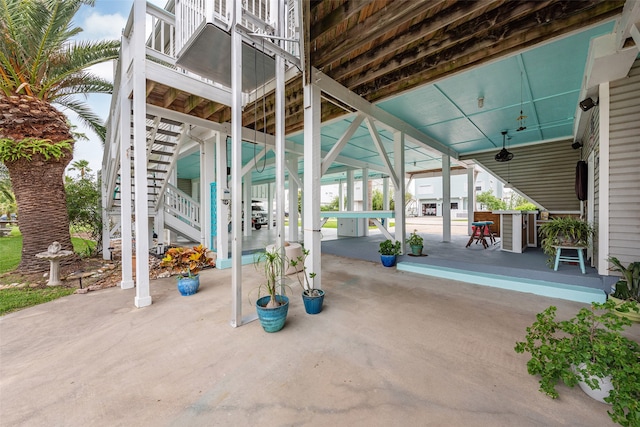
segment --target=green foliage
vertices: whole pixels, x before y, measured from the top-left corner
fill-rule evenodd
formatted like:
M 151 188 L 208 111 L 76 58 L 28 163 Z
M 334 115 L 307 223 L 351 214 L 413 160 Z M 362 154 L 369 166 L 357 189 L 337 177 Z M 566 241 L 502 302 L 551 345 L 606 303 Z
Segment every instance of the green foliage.
M 11 182 L 9 178 L 5 178 L 0 180 L 0 215 L 5 214 L 9 217 L 13 213 L 17 213 L 17 205 L 14 193 L 12 187 Z
M 270 301 L 267 305 L 268 308 L 273 307 L 277 307 L 281 304 L 276 299 L 279 284 L 281 295 L 285 295 L 285 286 L 281 283 L 282 275 L 284 268 L 284 264 L 286 257 L 282 254 L 283 250 L 280 248 L 275 248 L 271 251 L 262 252 L 256 257 L 255 264 L 256 269 L 262 272 L 266 281 L 258 286 L 258 293 L 260 297 L 260 291 L 264 289 L 270 297 Z
M 102 226 L 101 201 L 101 192 L 99 183 L 93 180 L 91 175 L 86 174 L 85 178 L 73 179 L 65 176 L 65 189 L 66 193 L 67 209 L 71 226 L 75 228 L 79 228 L 88 232 L 92 240 L 96 242 L 95 250 L 102 250 Z
M 21 159 L 32 160 L 33 154 L 40 154 L 47 160 L 52 158 L 57 159 L 71 153 L 72 149 L 71 140 L 62 141 L 54 144 L 50 140 L 46 140 L 34 138 L 28 138 L 18 141 L 4 138 L 0 140 L 0 161 L 5 162 L 13 162 Z
M 321 206 L 321 211 L 337 211 L 339 208 L 339 196 L 335 196 L 328 205 Z
M 414 229 L 410 236 L 405 242 L 411 246 L 423 246 L 423 238 L 417 234 L 417 229 Z
M 506 209 L 506 203 L 500 199 L 493 195 L 492 191 L 488 190 L 477 195 L 476 198 L 476 202 L 481 204 L 485 209 L 490 210 L 502 210 Z
M 541 242 L 542 251 L 549 256 L 548 263 L 551 264 L 556 253 L 554 245 L 560 245 L 566 238 L 572 241 L 571 245 L 589 246 L 594 235 L 595 231 L 594 227 L 586 221 L 572 217 L 556 217 L 540 226 L 539 231 L 542 237 Z
M 0 67 L 3 71 L 0 75 L 0 91 L 7 96 L 21 93 L 60 105 L 73 111 L 104 140 L 105 130 L 101 118 L 93 113 L 85 102 L 76 97 L 90 93 L 112 94 L 112 83 L 88 71 L 90 67 L 118 57 L 120 43 L 116 40 L 91 42 L 73 40 L 83 29 L 74 26 L 73 20 L 80 7 L 84 4 L 94 6 L 95 0 L 35 1 L 13 0 L 2 0 L 0 4 L 0 22 L 2 22 L 2 37 L 0 37 Z
M 54 300 L 71 294 L 75 292 L 75 288 L 70 288 L 59 286 L 58 287 L 36 288 L 32 289 L 28 288 L 4 289 L 0 290 L 0 315 L 2 315 L 25 308 Z
M 630 263 L 627 267 L 623 266 L 619 260 L 615 257 L 609 257 L 607 261 L 614 265 L 609 270 L 619 272 L 622 274 L 622 278 L 615 285 L 615 291 L 613 294 L 614 297 L 625 300 L 634 300 L 640 303 L 640 261 Z
M 534 204 L 529 202 L 525 202 L 525 203 L 518 205 L 514 207 L 514 210 L 527 211 L 535 211 L 538 209 Z
M 527 370 L 532 375 L 540 375 L 540 391 L 554 398 L 559 397 L 555 386 L 561 381 L 571 387 L 584 380 L 592 389 L 599 388 L 597 381 L 590 379 L 591 376 L 603 378 L 610 375 L 614 390 L 604 400 L 612 404 L 612 410 L 608 412 L 613 421 L 625 426 L 640 426 L 640 362 L 640 344 L 621 335 L 621 331 L 632 324 L 629 319 L 617 316 L 613 311 L 615 305 L 611 300 L 604 304 L 593 303 L 590 308 L 582 308 L 573 318 L 563 321 L 556 320 L 556 307 L 551 306 L 536 316 L 536 320 L 526 331 L 525 341 L 516 343 L 515 349 L 517 353 L 529 353 L 531 357 L 527 364 Z M 636 303 L 624 303 L 630 306 Z M 577 368 L 584 363 L 584 367 Z
M 380 190 L 376 189 L 377 190 L 373 190 L 372 197 L 372 210 L 384 210 L 384 201 L 383 194 Z M 391 197 L 389 201 L 389 210 L 394 210 L 395 206 L 394 199 Z
M 208 266 L 215 266 L 213 259 L 207 256 L 208 249 L 201 244 L 200 245 L 191 247 L 175 247 L 168 250 L 160 265 L 164 268 L 168 268 L 171 274 L 181 274 L 190 277 L 194 277 L 204 268 Z
M 388 239 L 381 242 L 379 246 L 379 253 L 383 255 L 400 255 L 401 245 L 400 241 L 396 241 L 395 244 L 392 240 Z
M 319 294 L 314 287 L 314 283 L 313 279 L 317 276 L 315 272 L 311 272 L 307 273 L 307 267 L 305 266 L 305 262 L 310 252 L 310 251 L 302 247 L 302 255 L 297 257 L 296 259 L 290 259 L 289 263 L 292 267 L 296 268 L 296 277 L 299 283 L 302 288 L 305 295 L 312 296 L 319 296 Z M 297 269 L 298 265 L 303 265 L 301 270 Z

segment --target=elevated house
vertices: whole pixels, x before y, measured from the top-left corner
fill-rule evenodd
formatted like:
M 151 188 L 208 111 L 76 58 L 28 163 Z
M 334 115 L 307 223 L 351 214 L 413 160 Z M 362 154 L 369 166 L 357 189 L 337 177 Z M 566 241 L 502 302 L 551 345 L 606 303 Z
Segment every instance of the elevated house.
M 322 181 L 346 180 L 348 199 L 355 177 L 381 177 L 399 194 L 404 194 L 405 178 L 422 174 L 441 173 L 443 206 L 450 206 L 450 171 L 467 171 L 469 200 L 473 200 L 473 166 L 478 164 L 546 210 L 581 214 L 598 226 L 598 239 L 592 259 L 600 274 L 608 274 L 606 256 L 615 255 L 624 263 L 639 259 L 640 251 L 640 65 L 638 59 L 640 6 L 636 1 L 484 1 L 480 2 L 364 0 L 170 0 L 164 9 L 136 0 L 122 37 L 103 164 L 103 203 L 105 210 L 105 239 L 121 235 L 123 250 L 123 288 L 134 287 L 129 254 L 138 253 L 135 305 L 141 307 L 151 304 L 145 258 L 153 231 L 163 240 L 166 228 L 217 250 L 219 260 L 230 261 L 234 294 L 232 325 L 244 323 L 240 307 L 241 293 L 242 234 L 250 234 L 250 201 L 257 191 L 275 203 L 278 242 L 301 239 L 312 252 L 307 264 L 320 284 L 320 186 Z M 304 191 L 304 236 L 293 226 L 285 237 L 283 223 L 285 209 L 297 221 L 296 205 L 285 207 L 284 189 Z M 584 201 L 575 196 L 575 167 L 579 159 L 588 162 L 588 194 Z M 404 209 L 399 205 L 395 213 L 396 230 L 405 230 Z M 450 239 L 450 212 L 444 208 L 443 240 Z M 496 162 L 495 156 L 503 148 L 515 155 L 509 162 Z

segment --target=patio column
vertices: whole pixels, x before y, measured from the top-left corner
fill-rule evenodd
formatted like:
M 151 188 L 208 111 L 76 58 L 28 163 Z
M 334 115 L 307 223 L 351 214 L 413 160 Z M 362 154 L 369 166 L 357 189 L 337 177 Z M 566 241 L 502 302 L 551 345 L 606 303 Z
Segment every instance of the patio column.
M 205 138 L 201 148 L 201 170 L 200 174 L 201 178 L 200 203 L 201 243 L 208 248 L 213 248 L 211 224 L 212 213 L 211 184 L 216 181 L 215 154 L 215 145 L 217 133 L 211 132 L 207 139 Z
M 389 177 L 384 175 L 383 180 L 383 210 L 389 210 L 390 206 L 390 202 L 389 181 Z M 384 227 L 388 229 L 388 224 L 389 220 L 385 218 L 386 219 L 382 219 L 382 224 L 383 222 Z
M 394 233 L 395 239 L 401 243 L 401 250 L 402 254 L 406 253 L 405 249 L 406 229 L 406 221 L 404 204 L 405 190 L 405 136 L 404 132 L 398 131 L 394 133 L 394 167 L 398 178 L 395 190 L 396 199 L 395 208 L 395 231 Z
M 251 222 L 252 214 L 252 178 L 250 170 L 244 177 L 243 189 L 244 197 L 243 196 L 244 202 L 243 208 L 244 214 L 244 236 L 251 236 L 252 232 L 252 220 Z
M 467 186 L 468 190 L 467 199 L 467 208 L 468 216 L 467 214 L 468 226 L 468 235 L 471 235 L 471 230 L 473 220 L 474 222 L 475 200 L 475 167 L 468 167 L 467 170 Z
M 289 205 L 288 209 L 289 215 L 288 240 L 291 242 L 296 242 L 299 240 L 298 219 L 299 221 L 298 202 L 299 179 L 298 172 L 298 155 L 289 152 L 288 157 L 288 167 L 289 177 L 288 181 L 289 193 Z
M 231 191 L 232 221 L 232 239 L 231 246 L 232 268 L 232 313 L 231 326 L 236 327 L 243 325 L 242 312 L 242 303 L 243 299 L 242 288 L 242 157 L 242 39 L 234 25 L 231 29 L 231 79 L 232 83 L 231 92 L 232 101 L 231 116 L 231 134 L 232 138 L 231 151 L 231 177 L 232 187 Z M 240 22 L 242 14 L 242 2 L 237 1 L 231 9 L 234 18 L 232 22 Z
M 273 203 L 275 196 L 273 189 L 274 183 L 267 183 L 267 229 L 273 229 Z
M 315 273 L 314 286 L 321 289 L 321 229 L 320 224 L 321 156 L 321 120 L 320 116 L 321 110 L 321 90 L 313 84 L 306 84 L 304 88 L 304 171 L 305 175 L 304 184 L 304 247 L 309 250 L 310 254 L 307 258 L 305 264 L 308 273 Z
M 354 209 L 354 174 L 353 170 L 348 170 L 347 173 L 347 203 L 346 210 L 349 211 L 353 211 Z
M 366 211 L 369 210 L 369 168 L 363 168 L 362 171 L 362 211 Z M 363 236 L 369 236 L 369 230 L 368 226 L 370 221 L 366 218 L 363 232 Z
M 343 184 L 341 179 L 339 182 L 338 198 L 339 197 L 338 209 L 339 211 L 343 211 L 344 209 L 344 203 L 343 188 Z
M 136 247 L 136 289 L 135 306 L 139 308 L 151 305 L 152 301 L 149 289 L 149 264 L 148 260 L 149 252 L 149 241 L 147 178 L 146 122 L 146 71 L 145 36 L 146 2 L 134 2 L 133 11 L 134 15 L 132 84 L 133 88 L 133 131 L 135 187 L 135 212 L 136 218 L 135 225 Z
M 120 197 L 121 201 L 120 214 L 121 238 L 121 259 L 122 279 L 120 285 L 121 289 L 129 289 L 134 287 L 132 271 L 132 209 L 131 178 L 130 134 L 132 101 L 127 98 L 125 91 L 121 90 L 120 119 Z
M 596 266 L 600 275 L 609 275 L 607 258 L 609 253 L 609 234 L 610 214 L 609 210 L 610 172 L 610 136 L 609 132 L 610 120 L 610 90 L 609 81 L 599 85 L 599 143 L 600 147 L 599 152 L 599 204 L 598 232 L 598 258 Z
M 442 184 L 443 196 L 443 204 L 442 208 L 443 222 L 443 242 L 451 242 L 451 194 L 450 161 L 450 157 L 446 154 L 442 156 L 442 176 L 443 180 Z
M 229 234 L 228 230 L 229 216 L 229 208 L 230 196 L 227 179 L 227 135 L 218 134 L 216 144 L 216 192 L 217 196 L 216 207 L 216 237 L 215 248 L 218 259 L 228 259 L 229 245 Z

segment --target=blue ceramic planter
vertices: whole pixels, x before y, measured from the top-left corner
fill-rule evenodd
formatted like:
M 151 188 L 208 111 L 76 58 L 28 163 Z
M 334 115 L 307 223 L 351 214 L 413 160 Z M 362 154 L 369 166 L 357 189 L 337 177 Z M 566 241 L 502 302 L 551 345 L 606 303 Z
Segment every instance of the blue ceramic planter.
M 302 295 L 306 313 L 309 314 L 319 314 L 322 310 L 323 303 L 325 292 L 322 290 L 316 290 L 321 295 L 315 296 L 309 296 L 304 293 Z
M 177 286 L 179 291 L 182 296 L 189 296 L 194 294 L 198 291 L 199 287 L 199 275 L 196 275 L 192 277 L 178 277 Z
M 276 300 L 282 304 L 278 307 L 272 308 L 265 308 L 271 296 L 267 296 L 259 298 L 256 303 L 256 308 L 259 320 L 265 332 L 276 332 L 282 329 L 285 323 L 289 305 L 289 301 L 288 297 L 280 295 L 276 295 Z
M 396 255 L 382 255 L 381 253 L 381 261 L 384 267 L 391 267 L 395 266 L 396 262 Z

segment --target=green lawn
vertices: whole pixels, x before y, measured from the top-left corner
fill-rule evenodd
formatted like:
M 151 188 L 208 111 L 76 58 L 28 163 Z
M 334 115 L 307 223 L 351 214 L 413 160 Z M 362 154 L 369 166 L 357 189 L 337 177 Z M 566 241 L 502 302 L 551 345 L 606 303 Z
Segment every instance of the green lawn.
M 26 287 L 20 288 L 0 289 L 0 315 L 2 315 L 25 308 L 54 300 L 73 293 L 76 288 L 63 286 L 53 287 L 40 286 L 35 288 Z M 22 236 L 17 227 L 14 227 L 10 235 L 5 237 L 0 237 L 0 269 L 0 273 L 5 273 L 14 270 L 19 264 L 21 259 L 22 243 Z M 81 255 L 86 254 L 88 250 L 92 250 L 95 246 L 95 242 L 75 237 L 71 237 L 75 252 Z M 7 273 L 7 275 L 3 275 L 0 281 L 0 284 L 4 283 L 8 284 L 13 282 L 22 283 L 24 277 L 18 274 Z
M 25 308 L 54 300 L 58 298 L 72 294 L 76 289 L 60 286 L 56 287 L 49 287 L 45 289 L 39 288 L 32 289 L 30 288 L 4 289 L 0 290 L 0 316 L 5 314 Z
M 10 235 L 5 237 L 0 237 L 0 254 L 3 254 L 0 258 L 0 273 L 2 273 L 14 270 L 19 264 L 21 260 L 22 242 L 22 236 L 19 231 L 18 227 L 14 227 Z M 82 239 L 76 237 L 72 237 L 72 243 L 74 247 L 74 251 L 80 255 L 84 255 L 95 247 L 95 242 Z

